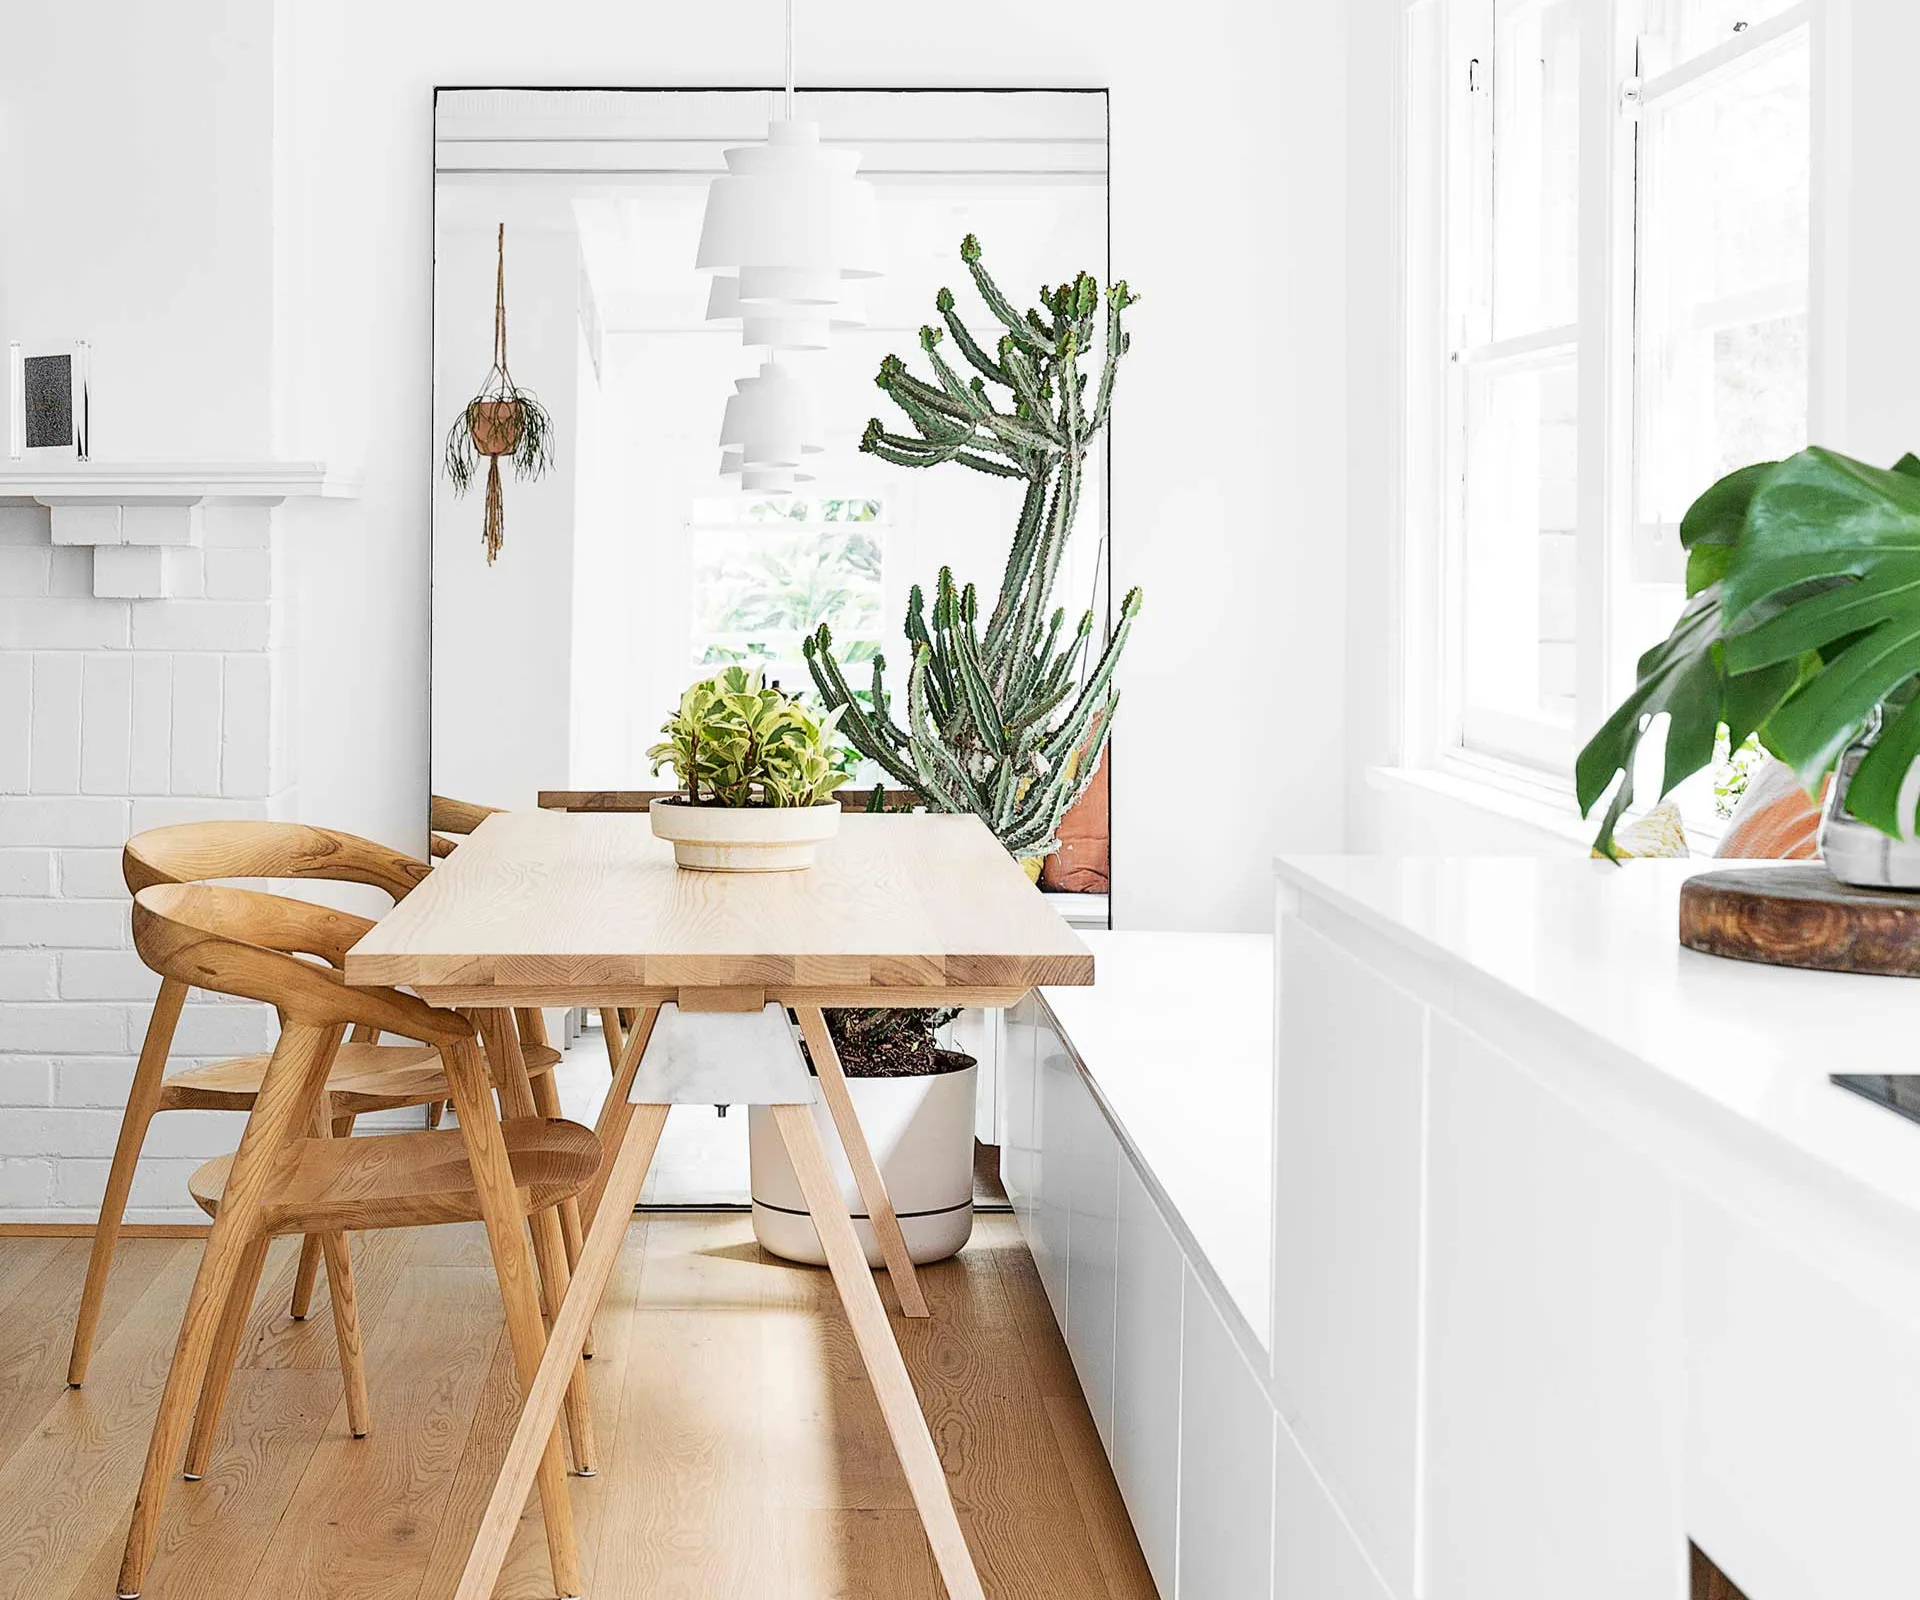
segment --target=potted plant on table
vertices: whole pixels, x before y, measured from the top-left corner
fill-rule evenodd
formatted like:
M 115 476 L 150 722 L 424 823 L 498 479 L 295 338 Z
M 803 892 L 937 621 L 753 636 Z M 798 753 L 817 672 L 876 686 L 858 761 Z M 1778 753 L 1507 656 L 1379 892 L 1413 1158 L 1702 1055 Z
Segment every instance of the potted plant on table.
M 1751 735 L 1795 772 L 1811 796 L 1831 771 L 1821 843 L 1829 872 L 1842 883 L 1879 888 L 1920 888 L 1916 818 L 1902 812 L 1902 789 L 1920 757 L 1920 460 L 1909 454 L 1888 470 L 1815 447 L 1785 460 L 1745 467 L 1708 488 L 1683 519 L 1687 601 L 1669 637 L 1640 658 L 1635 688 L 1577 757 L 1576 784 L 1583 814 L 1590 814 L 1617 779 L 1595 846 L 1611 856 L 1614 828 L 1633 801 L 1636 758 L 1656 716 L 1667 715 L 1661 795 L 1711 762 L 1722 725 L 1735 750 Z
M 797 871 L 813 865 L 817 845 L 836 834 L 842 809 L 832 792 L 848 780 L 835 764 L 838 711 L 819 719 L 799 700 L 766 683 L 758 671 L 736 666 L 689 686 L 673 716 L 661 728 L 668 738 L 648 750 L 656 774 L 671 766 L 682 792 L 650 803 L 653 834 L 673 843 L 677 866 L 719 872 Z

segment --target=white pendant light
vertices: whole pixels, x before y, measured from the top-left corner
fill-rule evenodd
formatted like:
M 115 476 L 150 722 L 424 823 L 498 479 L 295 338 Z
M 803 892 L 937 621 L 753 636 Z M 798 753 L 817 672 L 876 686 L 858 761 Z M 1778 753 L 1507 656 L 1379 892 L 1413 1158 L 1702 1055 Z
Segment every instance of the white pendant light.
M 815 351 L 827 348 L 833 331 L 865 326 L 864 295 L 857 281 L 841 280 L 839 299 L 832 305 L 813 307 L 778 307 L 741 301 L 739 278 L 729 274 L 717 274 L 712 280 L 706 314 L 709 322 L 738 322 L 742 331 L 743 343 L 779 351 Z
M 874 187 L 857 177 L 858 153 L 821 146 L 818 123 L 794 118 L 792 0 L 786 12 L 787 75 L 785 117 L 770 120 L 766 142 L 725 151 L 728 173 L 710 184 L 695 266 L 737 279 L 736 294 L 743 307 L 765 307 L 767 312 L 800 311 L 802 315 L 840 303 L 843 280 L 878 276 L 884 268 Z
M 728 398 L 721 433 L 722 453 L 735 452 L 743 469 L 797 469 L 805 456 L 822 452 L 817 412 L 810 390 L 789 370 L 769 360 L 755 375 L 737 380 L 735 394 Z
M 739 488 L 752 493 L 783 495 L 792 493 L 797 485 L 814 482 L 813 475 L 792 468 L 772 467 L 749 468 L 743 464 L 738 451 L 723 451 L 721 476 L 739 479 Z

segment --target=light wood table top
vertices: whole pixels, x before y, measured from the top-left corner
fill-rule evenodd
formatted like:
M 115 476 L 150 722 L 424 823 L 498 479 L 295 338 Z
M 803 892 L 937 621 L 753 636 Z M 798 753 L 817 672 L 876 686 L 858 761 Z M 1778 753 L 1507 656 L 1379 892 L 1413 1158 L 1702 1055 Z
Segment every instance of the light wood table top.
M 1033 987 L 1091 984 L 1094 958 L 978 819 L 970 816 L 849 814 L 808 871 L 758 874 L 690 872 L 676 868 L 670 845 L 653 837 L 647 815 L 536 812 L 494 814 L 347 955 L 349 983 L 407 986 L 442 1004 L 658 1004 L 691 991 L 754 991 L 791 1003 L 874 1005 L 1009 1004 Z

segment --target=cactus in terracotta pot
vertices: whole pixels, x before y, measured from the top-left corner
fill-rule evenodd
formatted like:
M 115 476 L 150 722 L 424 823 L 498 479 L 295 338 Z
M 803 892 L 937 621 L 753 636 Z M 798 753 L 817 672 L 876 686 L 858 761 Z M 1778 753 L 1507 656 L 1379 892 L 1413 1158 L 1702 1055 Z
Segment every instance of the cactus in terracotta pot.
M 904 625 L 910 654 L 904 724 L 896 721 L 883 656 L 872 660 L 868 705 L 855 696 L 823 623 L 805 645 L 806 658 L 825 705 L 845 708 L 844 733 L 859 751 L 937 810 L 977 814 L 1032 874 L 1057 846 L 1060 821 L 1099 771 L 1119 697 L 1113 677 L 1142 598 L 1138 588 L 1125 595 L 1111 636 L 1097 641 L 1091 610 L 1072 629 L 1050 599 L 1080 501 L 1087 459 L 1108 419 L 1118 365 L 1130 346 L 1121 318 L 1138 297 L 1122 280 L 1102 294 L 1090 274 L 1040 292 L 1041 308 L 1017 312 L 985 268 L 978 239 L 968 235 L 960 254 L 982 298 L 1005 329 L 989 352 L 958 316 L 952 291 L 941 288 L 935 303 L 945 327 L 924 327 L 919 339 L 936 381 L 915 378 L 896 355 L 884 360 L 875 382 L 903 411 L 915 432 L 897 435 L 870 421 L 861 448 L 897 466 L 924 468 L 949 462 L 1025 485 L 1011 548 L 990 608 L 974 586 L 942 568 L 930 599 L 914 585 Z M 946 333 L 975 375 L 964 380 L 939 350 Z M 1092 356 L 1105 323 L 1097 383 L 1079 364 Z

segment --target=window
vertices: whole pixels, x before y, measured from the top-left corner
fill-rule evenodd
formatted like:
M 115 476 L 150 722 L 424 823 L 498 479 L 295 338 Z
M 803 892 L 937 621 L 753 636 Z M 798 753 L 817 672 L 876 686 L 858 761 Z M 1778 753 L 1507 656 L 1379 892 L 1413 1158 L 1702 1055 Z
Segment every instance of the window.
M 1796 451 L 1806 438 L 1810 148 L 1808 3 L 1748 0 L 1410 0 L 1408 32 L 1408 741 L 1419 755 L 1522 767 L 1565 782 L 1575 750 L 1630 684 L 1637 655 L 1666 632 L 1680 604 L 1679 518 L 1695 496 L 1732 466 Z M 1437 653 L 1444 668 L 1429 686 L 1419 675 Z
M 789 499 L 718 498 L 698 503 L 692 530 L 694 564 L 688 664 L 711 671 L 736 663 L 754 666 L 791 691 L 811 689 L 811 677 L 802 654 L 802 640 L 823 620 L 832 630 L 842 664 L 870 661 L 881 649 L 884 501 L 870 497 L 796 497 Z

